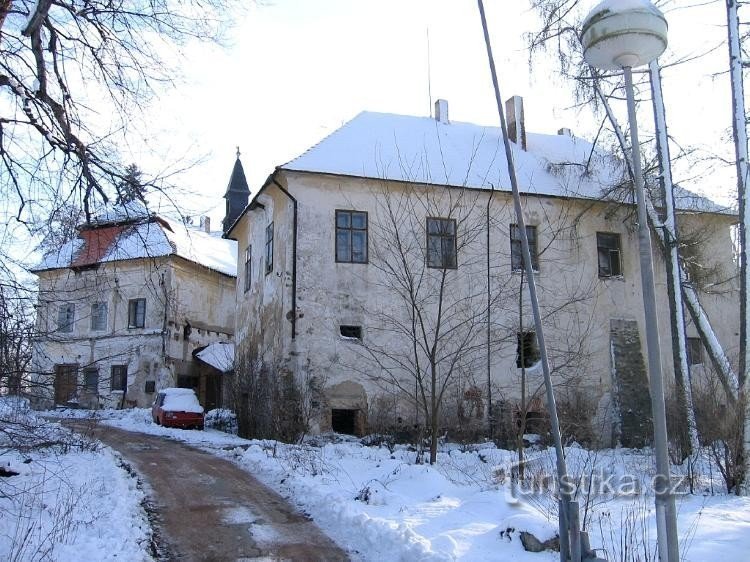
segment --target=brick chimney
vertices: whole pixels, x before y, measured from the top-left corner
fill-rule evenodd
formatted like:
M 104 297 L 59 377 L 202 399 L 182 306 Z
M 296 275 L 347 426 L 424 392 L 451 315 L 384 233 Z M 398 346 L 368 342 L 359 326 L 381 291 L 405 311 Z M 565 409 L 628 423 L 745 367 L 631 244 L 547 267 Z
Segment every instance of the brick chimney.
M 435 120 L 441 123 L 449 124 L 448 109 L 448 101 L 443 99 L 437 99 L 434 105 L 435 111 Z
M 210 235 L 211 230 L 210 217 L 204 215 L 200 217 L 200 227 L 205 233 L 209 233 Z
M 527 148 L 525 124 L 524 116 L 523 101 L 522 97 L 518 96 L 513 96 L 505 102 L 505 109 L 509 139 L 521 147 L 524 152 Z

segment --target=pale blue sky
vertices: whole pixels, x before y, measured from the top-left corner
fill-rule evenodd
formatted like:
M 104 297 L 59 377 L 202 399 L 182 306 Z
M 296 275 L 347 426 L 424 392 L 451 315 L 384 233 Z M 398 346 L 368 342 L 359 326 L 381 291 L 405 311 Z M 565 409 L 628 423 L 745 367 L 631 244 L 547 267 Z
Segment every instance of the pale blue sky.
M 193 211 L 211 210 L 215 226 L 223 215 L 223 196 L 238 144 L 252 190 L 256 190 L 274 167 L 294 157 L 362 110 L 428 116 L 427 31 L 429 27 L 432 97 L 449 99 L 451 119 L 493 125 L 498 123 L 476 3 L 472 1 L 320 0 L 278 0 L 254 6 L 237 18 L 226 49 L 193 46 L 187 49 L 184 83 L 161 97 L 148 113 L 148 129 L 153 143 L 133 149 L 134 157 L 145 168 L 182 156 L 208 155 L 201 164 L 182 177 L 181 185 L 202 195 L 200 199 L 191 198 Z M 523 95 L 528 131 L 553 133 L 565 125 L 581 136 L 593 136 L 595 122 L 590 110 L 568 109 L 571 105 L 570 87 L 555 76 L 553 64 L 540 62 L 530 72 L 523 34 L 534 24 L 526 1 L 485 0 L 503 96 Z M 730 124 L 729 94 L 726 75 L 711 76 L 726 67 L 726 49 L 721 47 L 709 58 L 664 73 L 670 131 L 684 143 L 718 147 Z M 723 1 L 690 10 L 678 9 L 685 2 L 667 2 L 663 3 L 670 26 L 670 48 L 666 59 L 691 55 L 722 40 L 725 35 Z M 704 190 L 720 199 L 732 177 L 724 172 L 703 183 Z M 641 111 L 642 130 L 649 130 L 650 112 Z M 677 177 L 684 181 L 690 172 L 683 171 Z

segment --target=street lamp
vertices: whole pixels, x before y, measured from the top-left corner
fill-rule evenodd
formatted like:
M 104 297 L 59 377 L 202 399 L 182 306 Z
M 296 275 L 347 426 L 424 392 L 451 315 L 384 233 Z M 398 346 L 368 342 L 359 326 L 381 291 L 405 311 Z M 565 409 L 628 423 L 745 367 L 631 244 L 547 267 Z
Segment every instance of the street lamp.
M 585 60 L 592 66 L 604 70 L 622 69 L 624 74 L 631 139 L 631 157 L 637 202 L 639 248 L 648 358 L 649 377 L 654 431 L 654 445 L 656 460 L 656 474 L 654 482 L 659 558 L 661 562 L 679 562 L 675 500 L 671 491 L 663 382 L 661 364 L 650 232 L 648 226 L 639 146 L 632 77 L 632 68 L 647 64 L 663 53 L 667 45 L 667 23 L 662 13 L 647 0 L 604 0 L 592 9 L 583 24 L 581 34 Z

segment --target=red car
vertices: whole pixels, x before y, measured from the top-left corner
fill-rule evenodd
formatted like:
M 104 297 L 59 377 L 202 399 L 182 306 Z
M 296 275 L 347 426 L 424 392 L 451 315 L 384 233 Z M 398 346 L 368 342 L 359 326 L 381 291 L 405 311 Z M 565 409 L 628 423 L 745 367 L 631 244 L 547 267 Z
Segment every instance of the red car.
M 167 388 L 159 391 L 152 407 L 152 416 L 154 423 L 167 427 L 193 428 L 204 429 L 204 409 L 199 403 L 195 393 L 192 389 L 184 388 Z

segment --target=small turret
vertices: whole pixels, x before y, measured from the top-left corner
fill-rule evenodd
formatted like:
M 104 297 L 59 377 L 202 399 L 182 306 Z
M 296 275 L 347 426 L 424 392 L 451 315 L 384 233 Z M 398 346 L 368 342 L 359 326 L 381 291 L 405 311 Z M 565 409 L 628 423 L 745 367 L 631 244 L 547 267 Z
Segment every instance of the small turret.
M 223 231 L 225 235 L 228 230 L 245 208 L 249 200 L 250 192 L 242 164 L 240 160 L 240 150 L 237 146 L 237 158 L 234 165 L 227 189 L 224 197 L 226 201 L 226 210 L 225 217 L 222 222 Z

